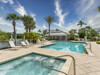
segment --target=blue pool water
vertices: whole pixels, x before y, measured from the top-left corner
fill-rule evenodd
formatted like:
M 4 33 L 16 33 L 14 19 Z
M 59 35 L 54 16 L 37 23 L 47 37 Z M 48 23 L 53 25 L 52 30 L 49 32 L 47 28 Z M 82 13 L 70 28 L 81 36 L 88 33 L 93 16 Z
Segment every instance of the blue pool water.
M 59 41 L 53 41 L 55 42 L 52 42 L 56 44 L 45 46 L 40 47 L 43 48 L 55 50 L 62 51 L 73 52 L 77 53 L 86 52 L 85 48 L 84 50 L 84 45 L 87 43 L 80 43 L 76 42 L 78 43 L 73 42 Z
M 0 64 L 0 75 L 57 75 L 58 73 L 51 70 L 49 70 L 43 67 L 41 64 L 42 59 L 46 58 L 50 58 L 49 57 L 36 54 L 31 54 L 24 56 L 8 62 L 4 63 L 5 64 Z M 48 61 L 46 61 L 45 64 L 53 68 L 60 70 L 65 62 L 64 60 L 54 59 Z

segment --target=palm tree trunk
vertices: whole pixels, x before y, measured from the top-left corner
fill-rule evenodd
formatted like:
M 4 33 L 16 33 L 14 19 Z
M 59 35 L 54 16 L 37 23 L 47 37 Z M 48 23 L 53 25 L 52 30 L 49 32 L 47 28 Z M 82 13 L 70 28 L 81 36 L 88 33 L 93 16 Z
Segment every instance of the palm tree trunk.
M 28 34 L 28 25 L 26 25 L 26 31 Z
M 29 28 L 29 32 L 31 32 L 31 28 Z
M 16 46 L 16 27 L 15 29 L 16 25 L 15 21 L 13 21 L 13 26 L 14 32 L 13 36 L 14 34 L 15 44 Z
M 49 41 L 50 39 L 50 23 L 49 25 Z

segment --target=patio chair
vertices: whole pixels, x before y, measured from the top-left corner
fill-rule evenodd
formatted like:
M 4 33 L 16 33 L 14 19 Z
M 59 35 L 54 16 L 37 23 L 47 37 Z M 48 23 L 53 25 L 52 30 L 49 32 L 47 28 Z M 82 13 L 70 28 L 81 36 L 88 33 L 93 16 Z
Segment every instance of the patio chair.
M 16 46 L 14 42 L 15 41 L 9 41 L 9 44 L 12 49 L 14 49 L 21 48 L 21 46 Z
M 21 41 L 22 46 L 26 47 L 30 46 L 27 44 L 23 41 Z
M 28 40 L 25 40 L 25 42 L 26 44 L 31 46 L 32 45 L 34 44 L 28 42 Z
M 39 38 L 36 43 L 39 44 L 44 45 L 44 40 L 40 41 Z
M 30 44 L 27 39 L 26 41 L 25 39 L 25 43 L 28 45 L 30 45 Z

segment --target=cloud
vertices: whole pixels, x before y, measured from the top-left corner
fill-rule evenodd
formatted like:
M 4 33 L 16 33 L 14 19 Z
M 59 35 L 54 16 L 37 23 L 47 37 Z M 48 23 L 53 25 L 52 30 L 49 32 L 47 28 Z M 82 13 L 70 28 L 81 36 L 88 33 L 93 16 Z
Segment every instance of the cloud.
M 31 12 L 30 11 L 30 15 L 34 18 L 34 21 L 36 21 L 36 17 L 35 19 L 36 14 L 35 14 Z
M 44 29 L 48 29 L 45 24 L 42 26 Z
M 8 25 L 6 26 L 12 26 L 12 24 L 8 22 L 2 17 L 0 17 L 0 25 L 6 25 L 4 26 Z
M 64 21 L 65 18 L 68 14 L 68 12 L 67 12 L 63 14 L 62 11 L 61 7 L 60 6 L 59 0 L 56 0 L 55 2 L 56 10 L 54 11 L 59 20 L 59 22 L 57 23 L 53 23 L 56 25 L 60 26 L 64 25 L 65 22 Z
M 87 25 L 91 26 L 91 27 L 96 28 L 96 27 L 100 27 L 100 13 L 97 11 L 97 9 L 100 4 L 100 0 L 81 0 L 79 1 L 78 7 L 76 7 L 77 8 L 76 11 L 79 17 L 82 17 L 83 19 L 85 19 L 86 23 L 87 23 Z M 80 7 L 79 7 L 80 6 Z
M 7 3 L 12 4 L 10 5 L 14 4 L 14 1 L 13 0 L 0 0 L 2 2 L 6 4 Z
M 27 13 L 24 7 L 18 2 L 16 3 L 19 5 L 16 5 L 12 6 L 17 13 L 18 13 L 22 16 L 27 15 Z

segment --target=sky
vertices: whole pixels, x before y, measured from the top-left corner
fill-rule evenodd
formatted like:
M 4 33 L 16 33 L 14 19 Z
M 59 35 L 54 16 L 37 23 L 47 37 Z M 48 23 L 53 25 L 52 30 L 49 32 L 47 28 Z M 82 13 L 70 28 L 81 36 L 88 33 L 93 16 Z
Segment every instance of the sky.
M 100 0 L 0 0 L 0 29 L 4 31 L 10 32 L 14 32 L 13 31 L 12 21 L 9 21 L 5 19 L 7 15 L 7 14 L 11 13 L 15 13 L 20 16 L 27 15 L 29 15 L 33 17 L 36 23 L 36 29 L 35 29 L 31 31 L 36 32 L 40 29 L 41 30 L 48 29 L 48 24 L 44 19 L 46 16 L 51 15 L 55 17 L 56 21 L 51 24 L 51 29 L 56 29 L 56 28 L 61 30 L 67 32 L 72 29 L 77 29 L 77 30 L 81 27 L 77 26 L 77 23 L 81 20 L 87 24 L 87 25 L 92 27 L 95 28 L 99 28 L 100 26 L 100 12 L 97 11 L 97 9 L 100 5 Z M 16 20 L 16 27 L 17 33 L 24 33 L 25 31 L 24 26 L 22 22 L 23 21 L 18 20 L 17 22 Z

